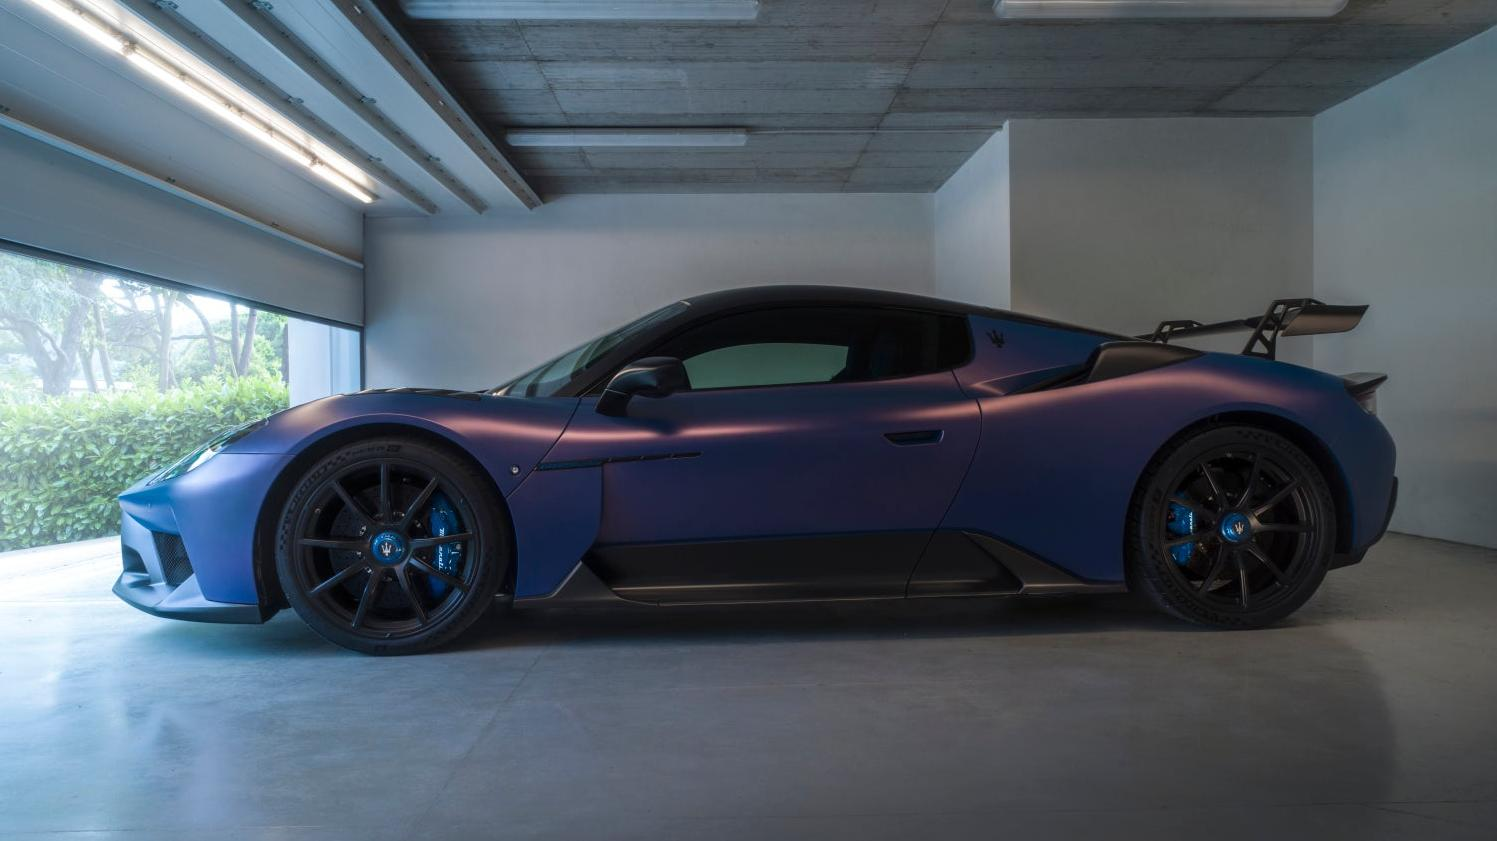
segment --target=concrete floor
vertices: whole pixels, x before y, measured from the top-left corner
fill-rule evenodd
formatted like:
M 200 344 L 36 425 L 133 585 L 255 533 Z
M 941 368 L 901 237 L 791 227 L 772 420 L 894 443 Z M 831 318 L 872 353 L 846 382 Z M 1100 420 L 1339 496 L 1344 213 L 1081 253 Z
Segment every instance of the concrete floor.
M 1497 835 L 1497 552 L 1393 534 L 1360 567 L 1334 573 L 1319 596 L 1287 626 L 1263 632 L 1211 633 L 1160 619 L 1123 597 L 659 611 L 522 613 L 487 624 L 459 649 L 405 660 L 360 657 L 324 644 L 287 611 L 264 627 L 203 626 L 152 619 L 119 603 L 106 591 L 117 566 L 111 541 L 0 558 L 7 577 L 0 608 L 0 837 L 80 839 L 748 838 L 1348 838 L 1488 839 Z

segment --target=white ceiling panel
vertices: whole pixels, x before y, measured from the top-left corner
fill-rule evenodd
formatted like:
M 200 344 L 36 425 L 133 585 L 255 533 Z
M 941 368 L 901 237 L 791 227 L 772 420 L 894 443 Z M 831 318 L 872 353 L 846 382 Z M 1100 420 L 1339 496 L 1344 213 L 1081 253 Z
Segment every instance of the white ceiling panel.
M 362 207 L 315 178 L 158 85 L 115 55 L 110 55 L 23 1 L 0 0 L 0 104 L 10 108 L 8 115 L 284 229 L 339 253 L 357 255 L 362 249 Z

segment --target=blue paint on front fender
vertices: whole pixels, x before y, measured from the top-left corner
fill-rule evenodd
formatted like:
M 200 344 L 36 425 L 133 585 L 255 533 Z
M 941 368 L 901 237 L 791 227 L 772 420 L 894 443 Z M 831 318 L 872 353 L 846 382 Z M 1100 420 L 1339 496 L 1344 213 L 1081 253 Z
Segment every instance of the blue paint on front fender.
M 153 531 L 180 535 L 204 597 L 211 601 L 253 605 L 259 601 L 254 572 L 255 537 L 262 504 L 275 479 L 293 456 L 282 454 L 250 454 L 222 452 L 187 474 L 155 485 L 139 483 L 119 496 L 123 512 Z
M 517 598 L 544 597 L 557 589 L 597 539 L 602 510 L 603 466 L 534 472 L 508 499 L 515 530 L 516 559 L 515 594 Z
M 219 602 L 254 604 L 260 600 L 255 581 L 256 531 L 260 525 L 272 527 L 280 512 L 266 509 L 265 502 L 273 484 L 298 455 L 330 436 L 363 426 L 401 426 L 423 430 L 446 439 L 476 459 L 506 497 L 521 484 L 559 436 L 575 410 L 576 399 L 485 398 L 470 400 L 415 394 L 384 394 L 340 395 L 295 407 L 273 415 L 263 427 L 240 439 L 196 469 L 156 485 L 139 482 L 119 496 L 124 512 L 152 530 L 181 536 L 205 598 Z M 548 517 L 527 518 L 527 529 Z
M 475 458 L 490 473 L 503 496 L 514 491 L 557 439 L 576 410 L 578 400 L 565 398 L 533 399 L 487 396 L 475 399 L 387 392 L 339 395 L 297 406 L 272 416 L 265 426 L 231 445 L 226 452 L 299 453 L 330 436 L 358 427 L 382 425 L 410 427 L 445 438 Z

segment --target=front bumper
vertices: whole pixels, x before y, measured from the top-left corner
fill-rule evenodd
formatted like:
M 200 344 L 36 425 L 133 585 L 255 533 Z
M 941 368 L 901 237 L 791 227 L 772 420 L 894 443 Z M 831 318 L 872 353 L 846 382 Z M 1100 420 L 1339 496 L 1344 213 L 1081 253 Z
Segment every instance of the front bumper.
M 256 624 L 267 620 L 270 614 L 258 604 L 238 604 L 212 601 L 203 596 L 199 582 L 184 549 L 173 551 L 182 544 L 180 536 L 154 531 L 127 513 L 122 513 L 121 532 L 121 550 L 124 569 L 112 587 L 112 592 L 129 605 L 154 616 L 202 622 Z
M 258 584 L 255 563 L 256 534 L 262 507 L 271 485 L 290 456 L 278 454 L 244 454 L 224 452 L 184 475 L 153 485 L 143 481 L 120 495 L 122 572 L 111 590 L 128 604 L 152 615 L 206 622 L 261 623 L 275 613 L 274 600 L 263 597 Z

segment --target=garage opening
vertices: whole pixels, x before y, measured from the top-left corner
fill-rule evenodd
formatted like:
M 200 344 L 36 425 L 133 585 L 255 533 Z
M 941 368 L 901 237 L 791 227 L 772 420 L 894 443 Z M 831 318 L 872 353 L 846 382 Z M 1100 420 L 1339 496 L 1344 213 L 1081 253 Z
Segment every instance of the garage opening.
M 18 250 L 0 249 L 0 460 L 0 552 L 106 538 L 118 532 L 117 493 L 139 479 L 165 467 L 201 443 L 202 437 L 332 393 L 356 390 L 361 383 L 359 330 L 301 317 L 216 294 Z

